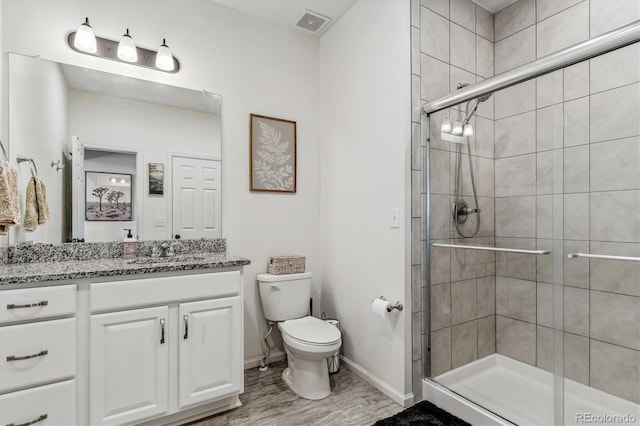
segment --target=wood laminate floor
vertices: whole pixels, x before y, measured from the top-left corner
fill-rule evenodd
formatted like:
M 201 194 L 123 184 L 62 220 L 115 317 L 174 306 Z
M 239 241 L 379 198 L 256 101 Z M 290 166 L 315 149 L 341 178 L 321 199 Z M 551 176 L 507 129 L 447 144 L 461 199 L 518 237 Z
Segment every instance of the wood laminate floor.
M 253 425 L 266 426 L 330 425 L 341 426 L 345 425 L 358 426 L 370 425 L 378 420 L 395 414 L 403 409 L 400 405 L 387 397 L 343 366 L 339 372 L 330 376 L 332 393 L 327 398 L 317 401 L 306 400 L 294 394 L 282 380 L 281 375 L 286 365 L 286 361 L 272 363 L 269 371 L 261 372 L 256 368 L 245 370 L 245 393 L 240 396 L 243 406 L 233 410 L 190 423 L 189 426 Z

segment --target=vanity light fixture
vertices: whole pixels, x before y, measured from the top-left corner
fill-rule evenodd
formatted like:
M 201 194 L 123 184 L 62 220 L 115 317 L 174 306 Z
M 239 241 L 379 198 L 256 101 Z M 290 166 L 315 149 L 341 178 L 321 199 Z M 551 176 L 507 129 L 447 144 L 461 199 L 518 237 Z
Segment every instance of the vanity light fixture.
M 164 38 L 162 44 L 157 51 L 142 48 L 137 46 L 130 34 L 128 28 L 119 41 L 120 42 L 95 36 L 93 29 L 89 24 L 89 19 L 85 17 L 85 22 L 80 25 L 77 30 L 68 34 L 67 38 L 67 42 L 70 48 L 79 53 L 126 63 L 169 73 L 177 73 L 180 69 L 180 62 L 173 56 Z
M 129 33 L 129 29 L 127 28 L 125 33 L 122 37 L 118 45 L 117 54 L 118 58 L 124 61 L 129 62 L 137 62 L 138 58 L 137 52 L 136 45 L 133 39 Z

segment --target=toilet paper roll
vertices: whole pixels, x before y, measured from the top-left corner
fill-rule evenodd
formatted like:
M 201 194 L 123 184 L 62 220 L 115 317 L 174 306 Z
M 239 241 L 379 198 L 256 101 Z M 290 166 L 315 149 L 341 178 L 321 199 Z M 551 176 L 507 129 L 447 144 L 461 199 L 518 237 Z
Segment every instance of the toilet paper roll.
M 381 299 L 378 298 L 373 300 L 372 307 L 372 312 L 377 316 L 382 318 L 386 318 L 387 312 L 388 314 L 387 308 L 390 304 L 388 301 Z

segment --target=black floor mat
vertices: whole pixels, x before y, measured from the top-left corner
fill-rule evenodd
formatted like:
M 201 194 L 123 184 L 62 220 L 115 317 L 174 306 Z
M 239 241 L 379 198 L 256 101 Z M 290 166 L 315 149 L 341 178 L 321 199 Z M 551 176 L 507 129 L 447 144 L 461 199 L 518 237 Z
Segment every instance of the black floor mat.
M 438 426 L 471 426 L 470 424 L 458 418 L 427 401 L 421 401 L 413 406 L 393 416 L 377 421 L 374 426 L 425 426 L 429 425 Z

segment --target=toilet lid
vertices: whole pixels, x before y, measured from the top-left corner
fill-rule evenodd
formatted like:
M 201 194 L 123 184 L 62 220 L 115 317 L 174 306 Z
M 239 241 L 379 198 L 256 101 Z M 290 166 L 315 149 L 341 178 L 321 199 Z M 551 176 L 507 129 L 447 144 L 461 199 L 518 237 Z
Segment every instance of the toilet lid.
M 339 340 L 341 336 L 339 329 L 327 322 L 323 321 L 311 316 L 307 316 L 299 319 L 284 321 L 281 325 L 281 330 L 291 337 L 300 341 L 320 345 L 327 345 L 332 344 Z

